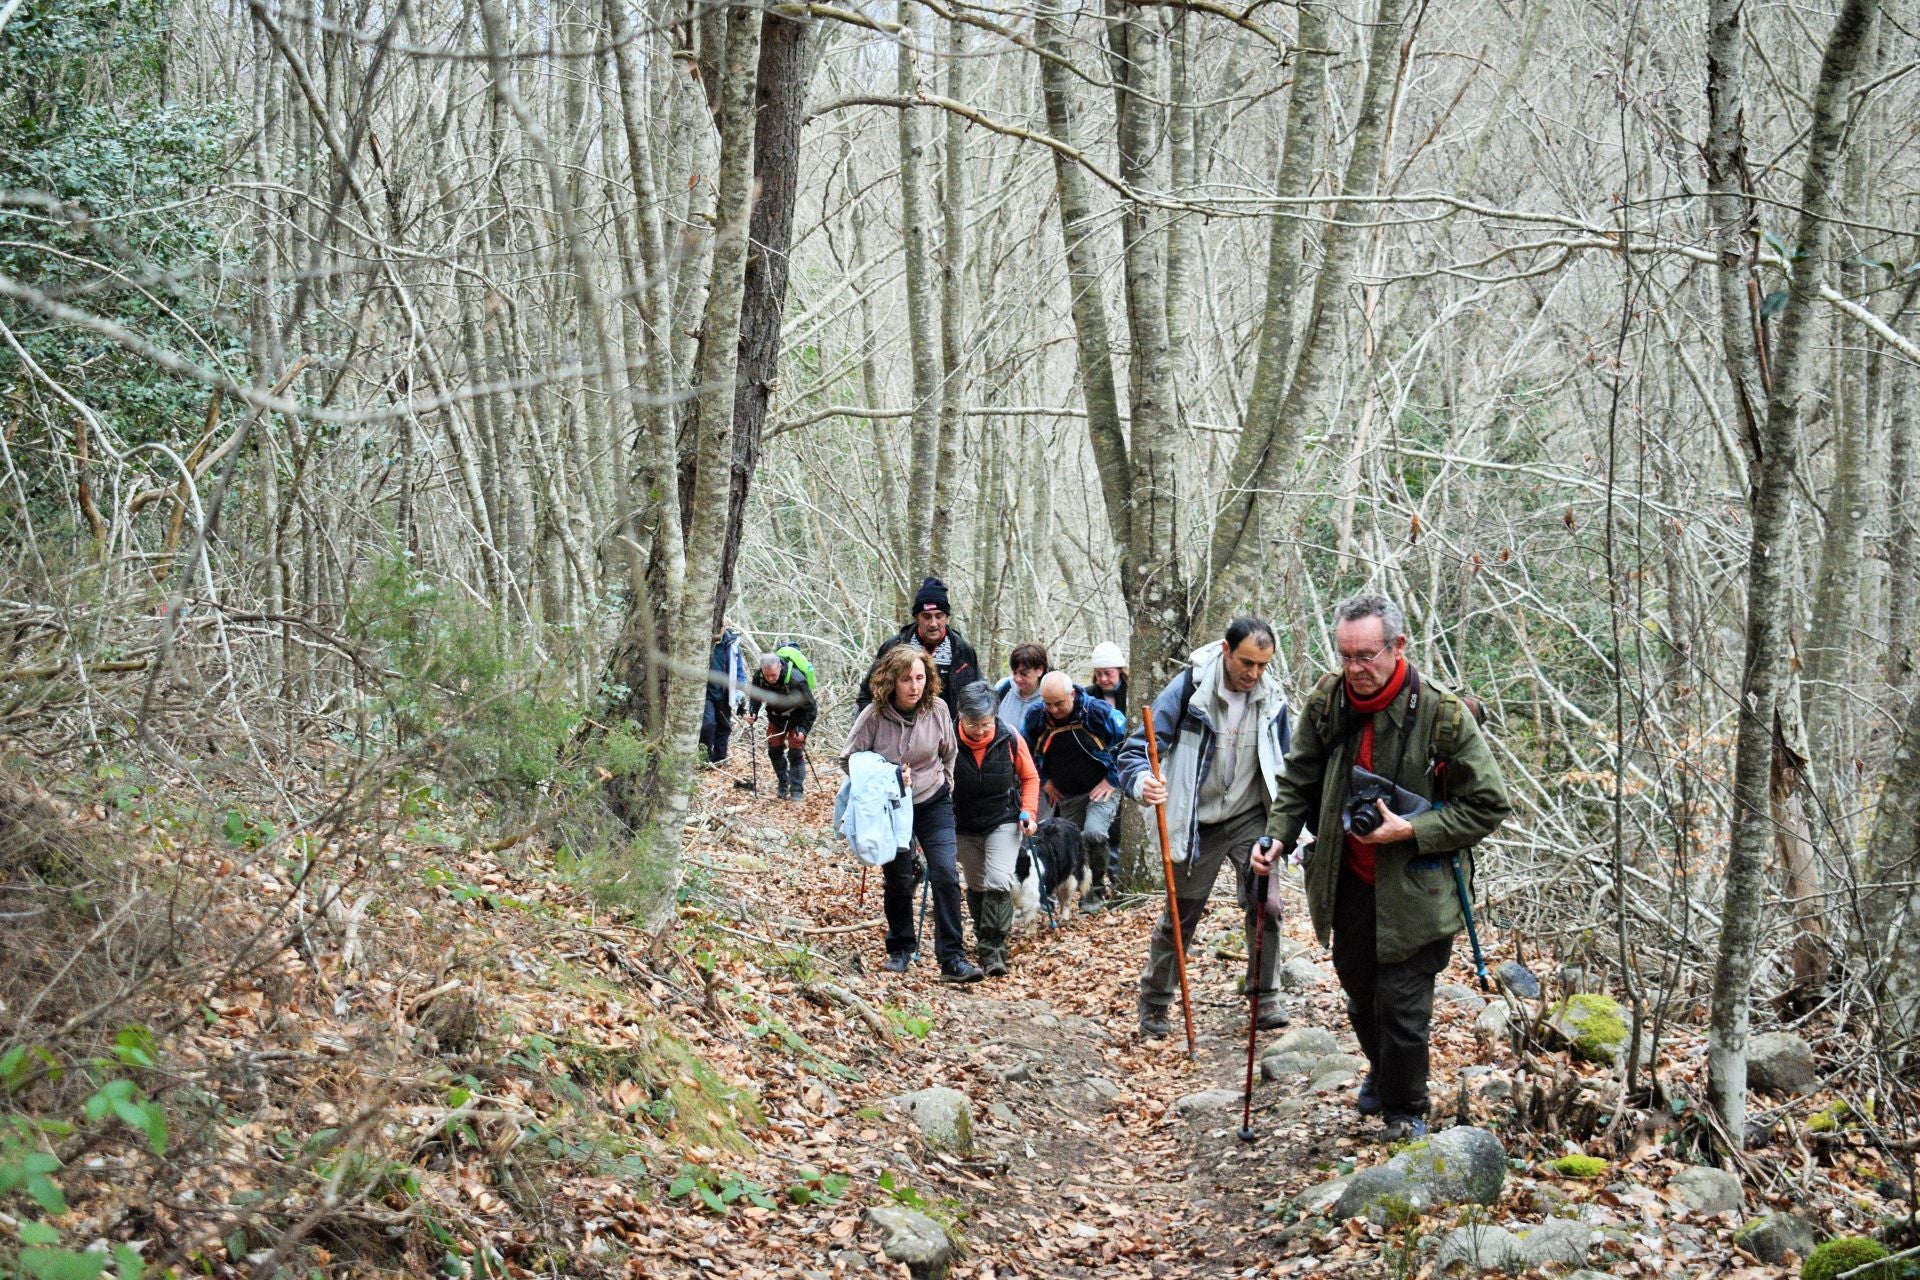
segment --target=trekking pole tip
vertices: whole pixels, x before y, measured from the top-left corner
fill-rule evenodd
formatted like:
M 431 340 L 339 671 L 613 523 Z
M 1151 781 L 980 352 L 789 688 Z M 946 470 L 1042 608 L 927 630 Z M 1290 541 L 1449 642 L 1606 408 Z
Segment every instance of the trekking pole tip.
M 1256 1133 L 1250 1125 L 1244 1125 L 1237 1130 L 1238 1139 L 1242 1142 L 1253 1142 Z

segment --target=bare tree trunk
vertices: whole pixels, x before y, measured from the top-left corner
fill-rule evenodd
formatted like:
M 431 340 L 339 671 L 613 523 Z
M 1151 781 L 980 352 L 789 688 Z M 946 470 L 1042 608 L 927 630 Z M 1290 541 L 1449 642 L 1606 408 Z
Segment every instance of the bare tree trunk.
M 938 475 L 941 397 L 939 321 L 929 244 L 930 222 L 924 176 L 924 132 L 918 109 L 908 105 L 897 112 L 903 253 L 905 259 L 908 341 L 912 370 L 912 456 L 905 516 L 909 533 L 908 575 L 912 580 L 944 569 L 933 562 L 934 506 Z M 916 0 L 899 0 L 898 92 L 909 101 L 919 92 L 915 54 L 925 32 Z
M 930 563 L 949 574 L 957 573 L 955 551 L 965 545 L 955 527 L 961 486 L 962 438 L 967 394 L 967 254 L 964 225 L 967 201 L 966 156 L 966 122 L 958 113 L 947 113 L 941 200 L 942 217 L 940 346 L 942 373 L 937 477 L 933 496 Z M 965 101 L 965 24 L 949 23 L 945 95 L 956 102 Z M 976 601 L 974 607 L 984 609 L 984 602 Z
M 1915 573 L 1920 561 L 1920 487 L 1917 483 L 1911 392 L 1914 374 L 1902 365 L 1891 370 L 1892 384 L 1889 395 L 1890 515 L 1892 524 L 1888 555 L 1888 595 L 1890 603 L 1886 679 L 1898 688 L 1905 685 L 1913 670 L 1914 593 L 1920 582 Z
M 1297 358 L 1284 397 L 1263 424 L 1249 412 L 1249 428 L 1260 435 L 1243 440 L 1236 457 L 1232 485 L 1216 518 L 1211 541 L 1209 595 L 1200 630 L 1209 634 L 1255 597 L 1262 562 L 1248 539 L 1261 503 L 1272 503 L 1315 416 L 1337 360 L 1337 318 L 1345 303 L 1371 206 L 1366 199 L 1377 191 L 1390 96 L 1401 69 L 1400 45 L 1406 0 L 1379 0 L 1371 30 L 1367 73 L 1353 129 L 1354 140 L 1341 189 L 1353 202 L 1339 204 L 1325 237 L 1323 260 L 1304 329 L 1298 337 Z
M 1869 869 L 1869 891 L 1861 896 L 1869 936 L 1878 952 L 1876 970 L 1882 979 L 1881 1032 L 1890 1047 L 1896 1046 L 1909 1063 L 1920 1031 L 1920 737 L 1920 699 L 1908 711 L 1903 732 L 1887 768 L 1870 846 L 1874 863 Z M 1882 891 L 1876 887 L 1890 882 L 1901 887 Z
M 800 129 L 815 56 L 810 25 L 769 12 L 764 22 L 759 53 L 753 158 L 754 197 L 740 334 L 740 346 L 731 435 L 731 463 L 724 545 L 713 602 L 712 624 L 718 630 L 727 609 L 744 528 L 748 491 L 759 460 L 768 407 L 776 389 L 795 209 L 800 183 Z
M 1131 549 L 1128 445 L 1121 423 L 1104 294 L 1094 239 L 1094 214 L 1081 167 L 1055 151 L 1054 164 L 1081 390 L 1095 463 L 1114 544 L 1121 548 L 1122 582 L 1132 581 L 1127 558 Z M 1065 43 L 1057 19 L 1043 12 L 1036 15 L 1037 43 L 1050 56 L 1040 59 L 1041 81 L 1049 131 L 1057 140 L 1072 143 L 1073 77 L 1060 60 L 1065 58 Z
M 1130 480 L 1128 502 L 1126 574 L 1121 581 L 1131 618 L 1130 671 L 1143 688 L 1157 689 L 1186 662 L 1190 604 L 1180 552 L 1179 443 L 1175 433 L 1173 363 L 1166 315 L 1166 242 L 1150 209 L 1131 201 L 1123 205 L 1121 223 L 1129 339 Z M 1120 177 L 1138 191 L 1155 187 L 1154 161 L 1162 145 L 1155 99 L 1160 96 L 1158 38 L 1139 11 L 1124 0 L 1107 0 L 1109 66 L 1114 81 Z
M 871 440 L 877 467 L 881 511 L 878 522 L 886 544 L 882 558 L 885 575 L 891 586 L 892 604 L 888 617 L 903 617 L 917 582 L 907 583 L 911 553 L 884 422 L 877 416 L 870 421 Z M 861 289 L 858 299 L 858 335 L 860 355 L 860 383 L 865 408 L 876 411 L 884 408 L 876 354 L 878 336 L 872 289 Z M 866 221 L 861 200 L 852 200 L 848 214 L 853 251 L 851 274 L 858 278 L 870 260 L 865 233 Z M 848 189 L 857 191 L 861 188 L 850 147 L 846 160 Z
M 725 10 L 725 36 L 715 114 L 720 143 L 716 219 L 707 293 L 693 380 L 691 514 L 685 529 L 684 583 L 677 597 L 636 591 L 610 662 L 610 680 L 627 692 L 615 698 L 612 713 L 640 720 L 640 690 L 666 660 L 664 723 L 639 722 L 660 748 L 650 777 L 615 780 L 610 786 L 612 804 L 631 830 L 657 832 L 657 849 L 667 851 L 646 925 L 657 929 L 671 910 L 680 872 L 676 849 L 690 798 L 684 772 L 696 751 L 711 638 L 710 625 L 726 530 L 734 400 L 753 187 L 754 108 L 763 11 L 745 5 Z M 668 637 L 661 655 L 659 636 Z
M 1872 0 L 1847 0 L 1835 22 L 1822 62 L 1813 111 L 1801 197 L 1797 266 L 1781 330 L 1764 431 L 1759 440 L 1750 556 L 1745 658 L 1738 716 L 1732 833 L 1725 875 L 1721 937 L 1715 970 L 1708 1047 L 1710 1099 L 1735 1142 L 1744 1134 L 1749 1003 L 1765 885 L 1765 853 L 1771 839 L 1770 795 L 1784 648 L 1785 584 L 1782 561 L 1788 553 L 1794 469 L 1799 456 L 1801 401 L 1808 389 L 1806 370 L 1816 335 L 1834 200 L 1833 188 L 1850 90 L 1871 23 Z

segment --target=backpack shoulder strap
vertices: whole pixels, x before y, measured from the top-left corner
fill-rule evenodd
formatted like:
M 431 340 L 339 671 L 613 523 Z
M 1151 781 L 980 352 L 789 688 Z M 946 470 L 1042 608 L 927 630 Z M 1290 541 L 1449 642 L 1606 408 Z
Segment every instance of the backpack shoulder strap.
M 1324 740 L 1331 738 L 1338 696 L 1338 686 L 1342 679 L 1341 672 L 1327 672 L 1318 679 L 1309 698 L 1309 704 L 1316 718 L 1316 724 Z

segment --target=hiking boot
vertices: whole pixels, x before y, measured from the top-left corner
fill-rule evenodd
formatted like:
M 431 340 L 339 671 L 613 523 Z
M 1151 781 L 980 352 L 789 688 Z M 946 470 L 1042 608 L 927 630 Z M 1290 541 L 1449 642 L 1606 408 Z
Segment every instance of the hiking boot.
M 889 955 L 884 967 L 887 972 L 896 973 L 905 973 L 909 970 L 912 960 L 911 953 L 895 953 Z
M 787 798 L 792 801 L 797 803 L 802 801 L 804 797 L 804 785 L 797 781 L 791 784 L 788 790 Z
M 1382 1142 L 1389 1144 L 1408 1142 L 1427 1137 L 1429 1132 L 1428 1124 L 1423 1116 L 1387 1116 L 1382 1133 Z
M 1138 1029 L 1142 1037 L 1148 1039 L 1165 1039 L 1171 1032 L 1171 1025 L 1167 1006 L 1152 1005 L 1142 999 L 1137 1002 Z
M 1363 1080 L 1355 1097 L 1354 1104 L 1359 1113 L 1365 1116 L 1379 1115 L 1383 1112 L 1384 1106 L 1379 1094 L 1374 1074 L 1370 1070 Z
M 1079 909 L 1081 913 L 1088 914 L 1097 913 L 1105 907 L 1106 901 L 1104 886 L 1099 884 L 1092 885 L 1079 903 Z
M 988 976 L 995 977 L 1005 976 L 1008 971 L 1008 938 L 1013 922 L 1013 907 L 1011 894 L 1003 890 L 990 890 L 968 896 L 975 923 L 976 957 Z
M 1259 1010 L 1256 1019 L 1256 1029 L 1261 1030 L 1270 1030 L 1290 1026 L 1290 1017 L 1281 1005 L 1275 1004 Z
M 986 975 L 982 969 L 964 957 L 942 968 L 937 981 L 954 984 L 966 984 L 981 981 Z

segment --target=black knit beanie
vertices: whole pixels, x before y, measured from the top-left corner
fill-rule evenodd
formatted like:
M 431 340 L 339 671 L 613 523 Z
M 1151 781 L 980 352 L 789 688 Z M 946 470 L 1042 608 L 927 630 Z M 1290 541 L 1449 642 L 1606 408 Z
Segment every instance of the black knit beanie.
M 946 585 L 936 577 L 928 576 L 923 582 L 913 600 L 912 613 L 917 615 L 928 605 L 936 606 L 943 613 L 952 613 Z

